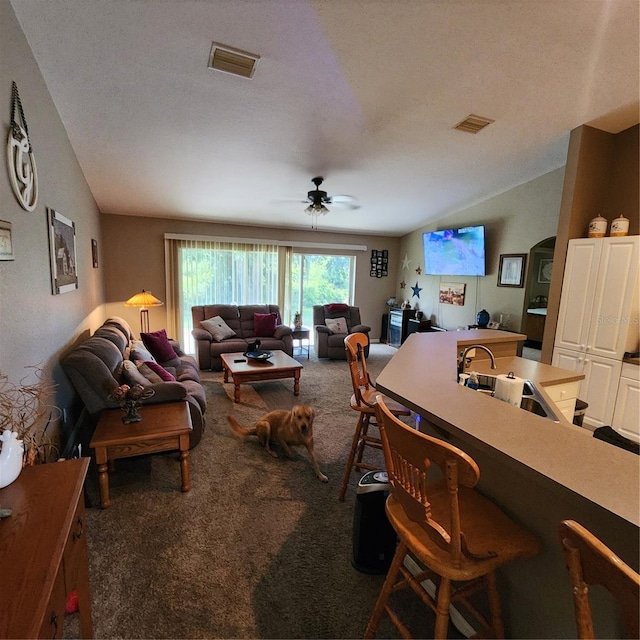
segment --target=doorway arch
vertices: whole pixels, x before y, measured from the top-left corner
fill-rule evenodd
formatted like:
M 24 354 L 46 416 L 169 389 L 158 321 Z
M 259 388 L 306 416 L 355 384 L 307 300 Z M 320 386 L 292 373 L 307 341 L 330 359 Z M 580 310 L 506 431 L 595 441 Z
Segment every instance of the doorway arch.
M 523 331 L 527 336 L 526 346 L 541 349 L 545 325 L 551 275 L 556 237 L 553 236 L 539 242 L 530 249 L 523 305 Z

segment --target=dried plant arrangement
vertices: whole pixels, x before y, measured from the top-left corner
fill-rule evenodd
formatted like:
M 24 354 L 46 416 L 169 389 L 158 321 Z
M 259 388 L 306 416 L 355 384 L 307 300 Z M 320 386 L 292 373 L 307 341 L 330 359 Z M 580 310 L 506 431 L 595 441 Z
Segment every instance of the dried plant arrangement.
M 17 384 L 10 381 L 7 376 L 0 371 L 0 432 L 7 430 L 18 433 L 18 440 L 24 441 L 24 465 L 31 465 L 58 458 L 58 447 L 50 441 L 47 430 L 51 424 L 57 422 L 61 416 L 61 410 L 52 401 L 56 385 L 46 380 L 43 370 L 38 366 L 28 366 L 33 372 L 32 376 L 36 381 L 32 383 L 26 382 L 30 376 L 26 376 Z

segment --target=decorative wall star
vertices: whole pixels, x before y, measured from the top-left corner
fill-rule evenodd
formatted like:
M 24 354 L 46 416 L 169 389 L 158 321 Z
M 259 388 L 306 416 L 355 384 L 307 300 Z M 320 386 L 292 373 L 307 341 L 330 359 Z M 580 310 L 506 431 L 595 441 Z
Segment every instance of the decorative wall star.
M 402 267 L 403 270 L 409 268 L 409 264 L 411 263 L 411 259 L 408 258 L 408 254 L 405 254 L 405 256 L 403 260 Z
M 406 283 L 404 280 L 400 282 L 400 287 L 401 289 L 405 289 L 406 285 Z
M 412 287 L 411 287 L 413 291 L 413 296 L 420 298 L 420 291 L 423 289 L 418 286 L 418 282 L 416 282 L 416 285 Z
M 418 266 L 415 270 L 418 275 L 421 275 L 422 271 L 421 267 L 418 264 Z

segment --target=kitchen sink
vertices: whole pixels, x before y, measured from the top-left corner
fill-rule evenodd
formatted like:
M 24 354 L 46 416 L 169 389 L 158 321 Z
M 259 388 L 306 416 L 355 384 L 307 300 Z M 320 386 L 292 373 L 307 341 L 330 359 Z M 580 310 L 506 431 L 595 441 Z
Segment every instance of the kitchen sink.
M 525 380 L 524 384 L 522 401 L 520 407 L 522 409 L 559 423 L 559 419 L 554 411 L 538 392 L 534 384 L 530 380 Z M 478 387 L 477 391 L 486 395 L 494 396 L 497 377 L 484 374 L 478 374 Z

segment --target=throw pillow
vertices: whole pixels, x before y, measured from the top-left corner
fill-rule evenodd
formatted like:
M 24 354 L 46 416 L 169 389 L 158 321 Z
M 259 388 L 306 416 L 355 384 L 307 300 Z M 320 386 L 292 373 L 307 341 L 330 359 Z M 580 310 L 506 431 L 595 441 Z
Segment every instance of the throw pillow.
M 326 313 L 333 314 L 348 311 L 350 305 L 343 303 L 330 303 L 325 305 Z
M 137 368 L 140 374 L 150 383 L 155 384 L 163 382 L 161 376 L 157 374 L 154 370 L 150 368 L 146 362 L 137 362 Z
M 160 329 L 162 330 L 147 333 L 143 332 L 141 333 L 141 337 L 145 346 L 151 353 L 156 361 L 163 362 L 170 360 L 177 357 L 177 355 L 167 337 L 165 329 Z
M 236 335 L 235 331 L 230 328 L 220 316 L 216 316 L 212 318 L 204 320 L 200 322 L 201 327 L 208 331 L 212 336 L 214 340 L 218 342 Z
M 277 313 L 271 313 L 263 314 L 259 313 L 254 313 L 254 332 L 257 337 L 272 337 L 275 331 L 277 320 Z
M 150 360 L 154 360 L 154 357 L 144 345 L 144 343 L 140 340 L 132 340 L 130 344 L 130 348 L 129 357 L 124 359 L 127 359 L 135 361 L 140 360 L 145 361 Z
M 332 333 L 343 334 L 347 334 L 348 332 L 347 323 L 345 318 L 327 318 L 325 321 L 326 326 L 329 328 Z
M 176 377 L 166 369 L 155 361 L 145 361 L 144 363 L 165 382 L 175 381 Z
M 123 377 L 126 383 L 130 386 L 137 384 L 147 387 L 151 384 L 150 381 L 139 372 L 134 362 L 130 360 L 123 361 Z

